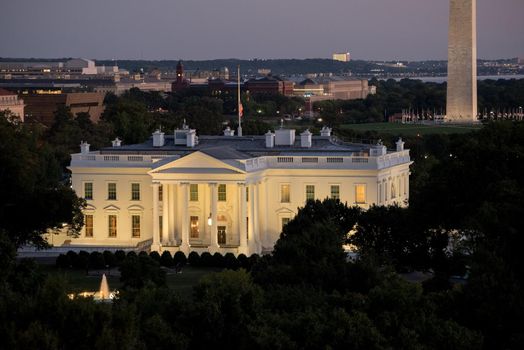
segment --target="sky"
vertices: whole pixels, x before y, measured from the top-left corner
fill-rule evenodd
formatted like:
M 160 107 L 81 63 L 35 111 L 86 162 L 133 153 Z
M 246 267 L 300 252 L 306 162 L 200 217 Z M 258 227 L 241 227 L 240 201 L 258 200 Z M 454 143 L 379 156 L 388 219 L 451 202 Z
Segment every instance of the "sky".
M 410 60 L 447 59 L 448 0 L 10 0 L 0 0 L 0 57 L 37 57 L 41 58 L 78 57 L 97 59 L 172 59 L 199 60 L 221 58 L 329 58 L 333 52 L 351 52 L 353 59 L 380 60 Z M 478 57 L 488 59 L 524 56 L 524 0 L 478 0 Z

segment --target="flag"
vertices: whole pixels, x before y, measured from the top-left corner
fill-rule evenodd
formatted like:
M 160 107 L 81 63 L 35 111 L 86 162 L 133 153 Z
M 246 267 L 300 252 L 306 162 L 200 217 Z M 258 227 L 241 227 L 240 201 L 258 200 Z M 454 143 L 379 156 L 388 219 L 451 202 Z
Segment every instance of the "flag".
M 239 102 L 238 107 L 238 113 L 239 117 L 242 117 L 243 115 L 243 106 L 241 102 Z

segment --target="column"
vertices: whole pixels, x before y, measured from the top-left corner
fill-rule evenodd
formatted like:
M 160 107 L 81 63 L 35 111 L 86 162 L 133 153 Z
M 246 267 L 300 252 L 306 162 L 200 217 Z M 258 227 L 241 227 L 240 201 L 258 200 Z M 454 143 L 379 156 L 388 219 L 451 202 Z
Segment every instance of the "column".
M 254 230 L 255 202 L 254 187 L 253 183 L 248 185 L 249 193 L 249 217 L 248 238 L 249 254 L 252 254 L 256 253 L 255 243 L 254 238 Z
M 163 186 L 163 197 L 162 224 L 162 240 L 165 245 L 169 242 L 169 204 L 170 200 L 169 195 L 169 187 L 171 186 L 165 183 L 161 186 Z
M 259 199 L 260 201 L 259 190 L 259 185 L 260 184 L 256 183 L 253 186 L 253 194 L 254 192 L 253 201 L 254 210 L 253 213 L 253 238 L 255 245 L 256 249 L 256 253 L 260 253 L 260 241 L 259 218 L 259 214 L 260 206 Z
M 169 219 L 169 235 L 168 237 L 170 242 L 175 242 L 175 210 L 177 210 L 175 198 L 175 185 L 171 184 L 169 186 Z
M 209 183 L 209 188 L 211 196 L 211 205 L 210 212 L 212 220 L 211 231 L 211 247 L 218 250 L 219 246 L 218 244 L 217 225 L 217 209 L 218 211 L 217 184 L 215 183 Z M 207 222 L 207 217 L 206 220 Z
M 181 186 L 183 201 L 182 199 L 183 204 L 181 210 L 182 214 L 181 216 L 182 230 L 181 234 L 182 238 L 182 242 L 181 247 L 187 251 L 185 252 L 189 252 L 189 217 L 188 213 L 189 201 L 189 183 L 182 183 Z
M 151 248 L 153 250 L 158 250 L 160 249 L 159 238 L 159 209 L 158 205 L 159 199 L 159 183 L 154 183 L 152 184 L 153 192 L 153 221 L 152 219 L 153 225 L 153 236 L 152 238 L 153 240 Z
M 239 221 L 238 219 L 239 227 L 239 242 L 240 248 L 239 252 L 246 254 L 247 252 L 247 224 L 246 220 L 247 214 L 246 188 L 244 183 L 238 183 L 239 199 L 239 204 L 238 208 L 239 214 Z

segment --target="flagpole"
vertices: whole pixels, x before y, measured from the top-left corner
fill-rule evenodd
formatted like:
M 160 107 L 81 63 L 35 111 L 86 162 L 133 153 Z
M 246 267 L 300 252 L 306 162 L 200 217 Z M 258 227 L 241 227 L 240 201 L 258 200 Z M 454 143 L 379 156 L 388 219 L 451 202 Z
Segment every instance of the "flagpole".
M 241 119 L 242 115 L 241 104 L 241 99 L 240 80 L 240 65 L 238 65 L 237 68 L 237 88 L 238 86 L 237 92 L 238 106 L 237 104 L 238 116 L 238 136 L 241 137 L 242 135 Z

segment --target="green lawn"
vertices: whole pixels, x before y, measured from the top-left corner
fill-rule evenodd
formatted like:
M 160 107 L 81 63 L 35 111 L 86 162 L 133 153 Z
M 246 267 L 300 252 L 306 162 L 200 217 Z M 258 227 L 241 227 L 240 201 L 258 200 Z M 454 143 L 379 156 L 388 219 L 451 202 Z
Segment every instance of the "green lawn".
M 368 123 L 364 124 L 345 124 L 340 126 L 341 129 L 350 129 L 363 132 L 366 131 L 375 131 L 381 133 L 387 133 L 397 135 L 404 135 L 408 136 L 434 134 L 446 134 L 467 133 L 478 130 L 483 126 L 479 125 L 431 125 L 411 124 L 389 123 Z
M 42 271 L 50 275 L 54 275 L 62 277 L 67 281 L 68 287 L 67 293 L 78 293 L 83 291 L 96 292 L 99 288 L 101 280 L 101 276 L 86 275 L 85 271 L 75 270 L 64 270 L 51 265 L 41 265 Z M 182 270 L 182 273 L 176 274 L 170 270 L 167 271 L 167 285 L 184 298 L 190 298 L 192 294 L 192 289 L 203 276 L 220 271 L 215 268 L 196 268 L 188 266 Z M 108 274 L 106 271 L 106 276 L 111 290 L 118 289 L 121 287 L 120 277 L 116 275 L 117 270 L 113 270 Z

